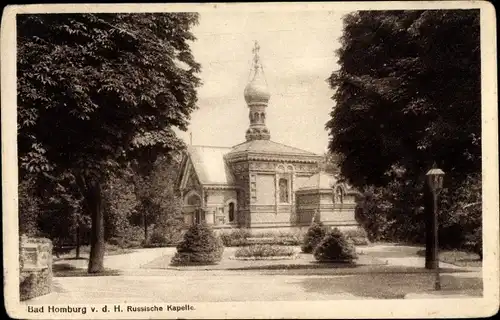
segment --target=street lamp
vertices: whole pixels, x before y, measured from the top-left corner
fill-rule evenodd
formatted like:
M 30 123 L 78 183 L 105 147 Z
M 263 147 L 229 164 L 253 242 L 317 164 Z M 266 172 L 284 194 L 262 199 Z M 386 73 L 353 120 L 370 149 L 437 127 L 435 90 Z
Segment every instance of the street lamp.
M 434 232 L 433 240 L 434 246 L 433 259 L 435 262 L 435 290 L 441 290 L 439 271 L 438 234 L 438 195 L 442 189 L 444 177 L 445 173 L 441 169 L 437 168 L 434 162 L 433 168 L 426 173 L 429 186 L 432 191 L 433 195 L 433 205 L 434 209 L 433 220 L 433 234 Z

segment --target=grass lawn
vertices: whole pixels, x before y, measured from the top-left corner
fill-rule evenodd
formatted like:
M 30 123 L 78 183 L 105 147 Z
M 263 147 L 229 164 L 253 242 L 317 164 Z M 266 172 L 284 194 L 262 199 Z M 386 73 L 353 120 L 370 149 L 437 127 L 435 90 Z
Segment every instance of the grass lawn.
M 439 261 L 451 264 L 462 267 L 482 267 L 482 261 L 479 256 L 479 255 L 475 253 L 462 251 L 458 250 L 441 250 L 439 253 Z M 425 250 L 421 250 L 417 252 L 419 256 L 425 256 Z

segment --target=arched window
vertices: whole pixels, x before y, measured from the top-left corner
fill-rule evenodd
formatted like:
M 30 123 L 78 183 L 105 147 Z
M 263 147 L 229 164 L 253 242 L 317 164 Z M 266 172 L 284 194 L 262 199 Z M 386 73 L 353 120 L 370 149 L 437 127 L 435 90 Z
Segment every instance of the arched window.
M 255 121 L 258 122 L 260 121 L 259 117 L 259 113 L 255 113 Z
M 229 222 L 233 222 L 235 217 L 234 218 L 234 213 L 235 207 L 234 202 L 230 202 L 228 206 L 229 207 L 228 210 Z
M 261 118 L 263 122 L 265 119 L 265 113 L 261 113 Z
M 288 203 L 289 201 L 289 195 L 288 184 L 288 180 L 284 178 L 280 178 L 279 181 L 279 199 L 281 203 Z
M 341 186 L 336 188 L 335 197 L 335 202 L 338 203 L 343 203 L 344 197 L 344 192 Z

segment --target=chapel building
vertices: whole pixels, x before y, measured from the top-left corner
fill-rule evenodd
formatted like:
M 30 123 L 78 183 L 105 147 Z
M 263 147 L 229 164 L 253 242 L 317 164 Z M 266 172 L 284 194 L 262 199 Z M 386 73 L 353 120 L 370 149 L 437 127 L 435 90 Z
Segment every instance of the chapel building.
M 266 113 L 269 105 L 270 95 L 264 76 L 258 53 L 259 47 L 255 44 L 251 79 L 244 89 L 244 96 L 249 112 L 249 126 L 245 134 L 245 141 L 232 147 L 197 146 L 189 145 L 183 158 L 178 186 L 183 202 L 182 210 L 185 224 L 205 222 L 216 229 L 245 228 L 263 232 L 307 228 L 314 221 L 320 221 L 329 226 L 348 227 L 358 227 L 354 215 L 354 190 L 331 175 L 319 169 L 323 156 L 280 143 L 271 140 L 271 131 L 266 124 Z

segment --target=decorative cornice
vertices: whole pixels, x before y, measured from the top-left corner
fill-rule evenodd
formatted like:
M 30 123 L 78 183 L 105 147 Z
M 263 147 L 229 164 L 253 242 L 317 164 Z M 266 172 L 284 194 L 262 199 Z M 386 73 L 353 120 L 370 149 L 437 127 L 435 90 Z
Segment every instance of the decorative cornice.
M 333 188 L 319 188 L 311 187 L 309 188 L 301 188 L 295 191 L 298 194 L 319 194 L 317 193 L 326 194 L 332 194 L 333 192 Z
M 265 161 L 276 162 L 282 162 L 305 163 L 319 163 L 322 159 L 322 157 L 317 155 L 290 154 L 281 154 L 277 153 L 275 154 L 254 152 L 242 151 L 244 152 L 231 153 L 224 155 L 225 159 L 229 162 L 253 160 Z
M 205 184 L 201 186 L 205 189 L 209 189 L 213 190 L 216 189 L 233 190 L 238 190 L 243 189 L 239 186 L 233 185 L 223 185 L 209 184 Z

